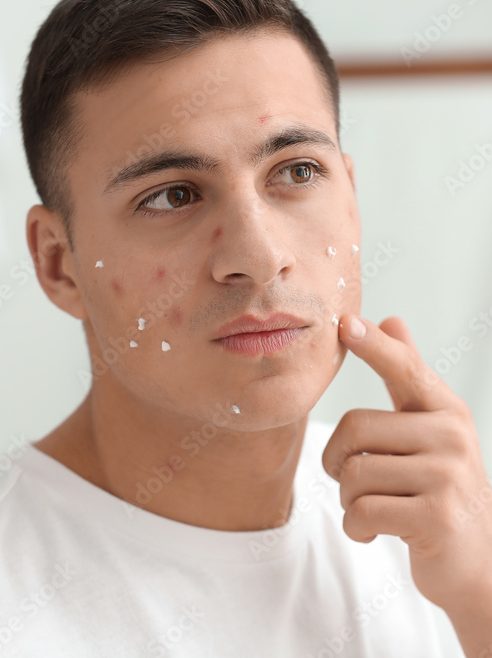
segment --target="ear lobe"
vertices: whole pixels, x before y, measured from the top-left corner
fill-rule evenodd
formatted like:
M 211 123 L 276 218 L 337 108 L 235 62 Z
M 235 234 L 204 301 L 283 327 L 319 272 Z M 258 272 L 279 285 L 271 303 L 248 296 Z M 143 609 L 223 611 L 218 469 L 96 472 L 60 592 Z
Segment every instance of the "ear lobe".
M 348 174 L 352 184 L 354 191 L 356 191 L 355 168 L 355 166 L 351 157 L 349 154 L 343 153 L 342 155 L 345 165 Z

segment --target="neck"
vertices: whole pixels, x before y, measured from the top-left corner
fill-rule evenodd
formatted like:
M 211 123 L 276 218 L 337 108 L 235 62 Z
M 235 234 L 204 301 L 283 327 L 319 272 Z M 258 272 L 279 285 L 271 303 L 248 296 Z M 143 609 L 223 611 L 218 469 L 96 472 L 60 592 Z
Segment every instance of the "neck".
M 248 531 L 279 527 L 287 522 L 291 510 L 294 478 L 302 448 L 308 416 L 291 425 L 252 432 L 240 432 L 202 422 L 197 419 L 178 417 L 162 409 L 144 408 L 141 401 L 105 377 L 96 382 L 85 400 L 69 419 L 49 437 L 38 443 L 39 447 L 97 486 L 130 503 L 153 513 L 183 523 L 224 531 Z

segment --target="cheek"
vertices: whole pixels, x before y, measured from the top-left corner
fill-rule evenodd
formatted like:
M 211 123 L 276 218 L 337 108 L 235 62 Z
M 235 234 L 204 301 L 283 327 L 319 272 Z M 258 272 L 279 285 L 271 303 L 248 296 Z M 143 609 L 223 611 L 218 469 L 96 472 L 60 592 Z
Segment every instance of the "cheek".
M 357 248 L 358 237 L 353 233 L 340 239 L 335 236 L 327 244 L 324 257 L 329 279 L 325 289 L 328 294 L 325 298 L 328 314 L 328 322 L 333 325 L 333 330 L 337 329 L 341 315 L 347 313 L 360 313 L 361 299 L 361 285 L 360 252 Z
M 165 268 L 161 267 L 156 269 L 153 275 L 152 280 L 155 282 L 161 282 L 166 276 L 166 272 Z
M 114 293 L 119 297 L 123 295 L 124 291 L 121 281 L 115 278 L 114 278 L 112 279 L 111 280 L 111 287 Z
M 177 305 L 171 307 L 168 313 L 166 313 L 166 317 L 171 327 L 176 328 L 180 327 L 183 322 L 183 313 L 181 309 Z M 163 267 L 159 267 L 155 269 L 151 278 L 151 283 L 157 284 L 165 281 L 168 276 L 167 270 Z
M 354 313 L 359 314 L 360 312 L 362 289 L 361 287 L 362 283 L 361 279 L 360 266 L 358 259 L 355 257 L 348 262 L 344 263 L 342 267 L 343 273 L 339 274 L 338 267 L 333 277 L 332 288 L 333 291 L 331 299 L 333 309 L 339 316 L 344 313 Z M 338 276 L 343 279 L 344 287 L 338 285 L 339 281 Z
M 177 328 L 181 326 L 183 321 L 183 313 L 178 306 L 173 306 L 170 310 L 168 319 L 169 323 L 172 328 Z
M 217 227 L 212 234 L 211 238 L 211 242 L 212 244 L 222 237 L 223 233 L 223 229 L 221 227 Z

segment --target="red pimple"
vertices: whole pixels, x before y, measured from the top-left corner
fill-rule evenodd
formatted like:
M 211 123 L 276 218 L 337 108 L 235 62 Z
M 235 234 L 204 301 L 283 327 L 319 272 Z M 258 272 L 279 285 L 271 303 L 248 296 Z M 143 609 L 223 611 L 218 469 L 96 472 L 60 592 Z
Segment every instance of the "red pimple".
M 173 307 L 170 312 L 169 318 L 169 322 L 172 327 L 178 327 L 182 324 L 183 318 L 183 314 L 179 307 Z
M 259 116 L 259 123 L 262 125 L 266 123 L 271 117 L 270 115 Z
M 213 232 L 211 241 L 213 242 L 219 238 L 223 235 L 223 229 L 219 227 L 220 228 L 215 229 L 215 231 Z
M 120 294 L 122 293 L 123 289 L 121 285 L 117 279 L 112 279 L 111 282 L 112 289 L 113 289 L 115 293 Z
M 175 460 L 171 459 L 170 460 L 166 462 L 166 464 L 170 470 L 170 471 L 174 473 L 179 471 L 179 467 L 174 465 L 173 461 Z
M 158 268 L 156 271 L 155 275 L 155 279 L 158 281 L 162 280 L 165 276 L 166 274 L 166 270 L 163 268 Z

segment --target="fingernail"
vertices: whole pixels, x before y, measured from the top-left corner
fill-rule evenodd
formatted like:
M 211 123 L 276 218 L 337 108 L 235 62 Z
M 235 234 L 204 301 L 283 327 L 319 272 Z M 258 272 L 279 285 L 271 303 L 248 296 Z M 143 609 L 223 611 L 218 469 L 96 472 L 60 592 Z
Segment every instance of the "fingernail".
M 356 318 L 352 318 L 350 323 L 349 332 L 351 337 L 355 339 L 360 339 L 365 337 L 367 332 L 367 328 L 360 320 Z

